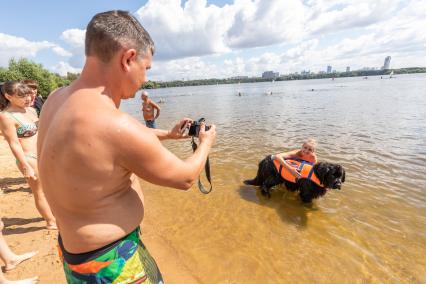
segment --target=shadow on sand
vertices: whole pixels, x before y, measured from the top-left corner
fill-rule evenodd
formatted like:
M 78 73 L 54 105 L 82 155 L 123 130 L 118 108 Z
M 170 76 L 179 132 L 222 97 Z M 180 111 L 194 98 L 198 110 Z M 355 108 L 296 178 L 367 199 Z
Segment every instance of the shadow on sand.
M 0 185 L 3 186 L 8 186 L 15 185 L 26 184 L 26 182 L 25 178 L 21 177 L 13 178 L 8 177 L 4 178 L 1 178 L 0 181 Z
M 27 183 L 25 179 L 25 178 L 20 177 L 18 178 L 4 178 L 0 179 L 0 186 L 2 190 L 5 194 L 16 192 L 26 192 L 30 193 L 32 192 Z M 17 185 L 22 185 L 18 188 L 16 188 Z
M 24 234 L 29 232 L 33 232 L 46 229 L 46 227 L 44 226 L 37 227 L 31 226 L 33 227 L 27 227 L 9 228 L 5 228 L 3 231 L 3 235 L 7 235 Z
M 32 223 L 35 223 L 40 222 L 45 220 L 41 217 L 25 219 L 27 218 L 13 218 L 4 217 L 2 220 L 4 224 L 5 228 L 3 230 L 3 235 L 23 234 L 28 232 L 32 232 L 45 229 L 45 226 L 35 227 L 36 226 L 26 227 L 14 227 L 16 226 L 20 226 Z M 13 228 L 9 227 L 13 226 Z
M 240 195 L 244 200 L 275 209 L 282 220 L 288 223 L 296 225 L 297 228 L 305 229 L 308 224 L 308 217 L 309 213 L 318 209 L 312 203 L 306 204 L 302 203 L 297 193 L 294 193 L 286 190 L 284 186 L 278 186 L 274 187 L 270 198 L 266 197 L 261 194 L 260 187 L 245 185 L 241 185 L 238 191 L 239 191 Z

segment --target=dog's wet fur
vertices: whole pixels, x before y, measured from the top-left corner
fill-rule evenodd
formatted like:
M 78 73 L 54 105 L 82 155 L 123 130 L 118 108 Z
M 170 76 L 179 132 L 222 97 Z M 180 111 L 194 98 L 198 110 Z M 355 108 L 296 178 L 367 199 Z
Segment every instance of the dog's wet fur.
M 327 189 L 341 189 L 342 183 L 345 183 L 345 170 L 341 165 L 324 162 L 317 163 L 313 166 L 314 172 L 324 187 L 318 185 L 309 179 L 303 178 L 298 179 L 296 183 L 290 182 L 283 179 L 277 170 L 270 155 L 261 160 L 258 167 L 257 176 L 253 179 L 243 181 L 248 185 L 261 186 L 261 193 L 266 196 L 270 197 L 272 187 L 283 183 L 289 191 L 299 191 L 299 196 L 304 203 L 310 203 L 312 200 L 322 196 L 327 192 Z

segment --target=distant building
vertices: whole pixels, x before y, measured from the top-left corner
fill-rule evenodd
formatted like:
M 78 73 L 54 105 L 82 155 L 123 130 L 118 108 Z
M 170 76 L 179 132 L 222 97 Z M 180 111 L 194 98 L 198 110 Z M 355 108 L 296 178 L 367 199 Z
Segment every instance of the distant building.
M 350 67 L 348 65 L 346 68 L 346 72 L 349 73 L 350 71 Z
M 309 75 L 311 73 L 310 70 L 306 71 L 307 70 L 303 70 L 301 73 L 301 75 Z
M 384 70 L 390 69 L 390 66 L 391 56 L 387 56 L 384 61 L 384 64 L 382 68 Z
M 262 73 L 262 78 L 267 79 L 275 79 L 279 77 L 279 72 L 267 71 L 266 71 Z
M 238 80 L 247 79 L 250 77 L 246 76 L 236 76 L 228 78 L 232 80 Z
M 327 73 L 331 73 L 332 71 L 332 66 L 328 65 L 330 66 L 327 66 Z

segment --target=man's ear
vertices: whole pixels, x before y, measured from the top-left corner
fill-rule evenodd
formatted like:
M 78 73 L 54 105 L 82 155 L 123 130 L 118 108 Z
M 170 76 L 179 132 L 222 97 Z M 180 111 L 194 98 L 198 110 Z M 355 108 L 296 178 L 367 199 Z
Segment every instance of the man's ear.
M 123 52 L 121 57 L 121 61 L 122 67 L 125 72 L 129 72 L 131 67 L 132 61 L 136 60 L 137 54 L 136 50 L 131 48 L 124 51 Z

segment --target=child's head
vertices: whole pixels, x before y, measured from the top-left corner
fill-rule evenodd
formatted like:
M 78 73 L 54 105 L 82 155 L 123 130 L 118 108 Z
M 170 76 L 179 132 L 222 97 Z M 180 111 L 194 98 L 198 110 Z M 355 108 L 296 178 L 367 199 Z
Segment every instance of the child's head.
M 308 138 L 302 145 L 302 146 L 301 150 L 304 155 L 309 155 L 314 153 L 317 145 L 316 140 L 312 138 Z

